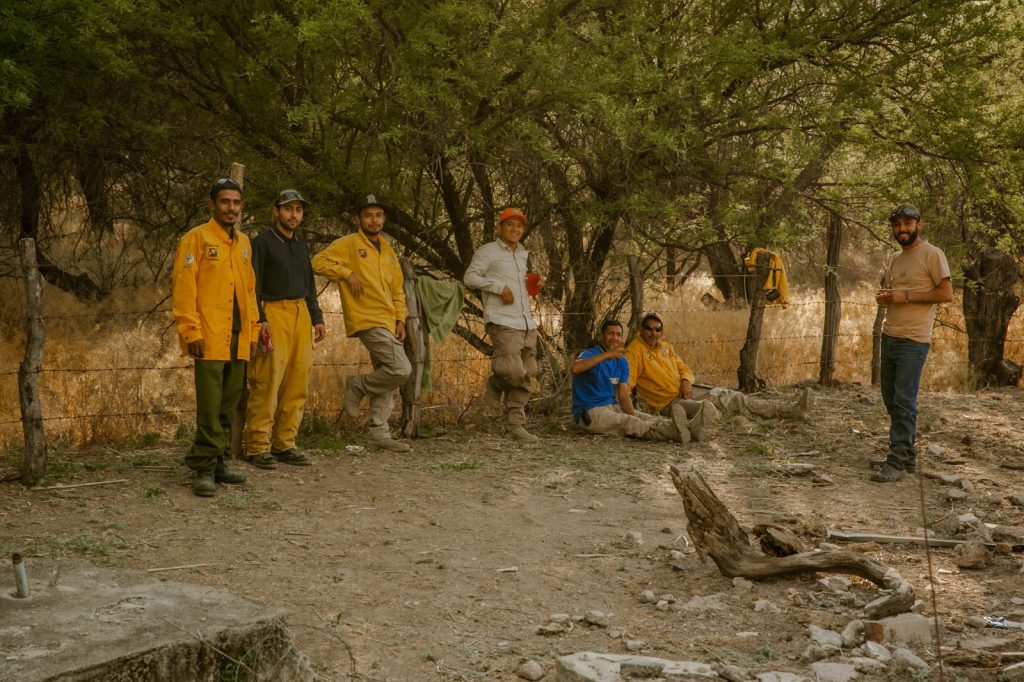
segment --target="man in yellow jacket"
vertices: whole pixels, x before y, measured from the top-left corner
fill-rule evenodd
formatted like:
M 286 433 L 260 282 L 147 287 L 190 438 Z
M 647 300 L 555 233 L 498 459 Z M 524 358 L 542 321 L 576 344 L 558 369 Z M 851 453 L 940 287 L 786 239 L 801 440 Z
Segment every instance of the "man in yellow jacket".
M 718 418 L 720 411 L 744 412 L 767 418 L 797 418 L 805 416 L 809 410 L 809 390 L 805 388 L 796 404 L 787 405 L 774 401 L 750 397 L 732 389 L 694 385 L 695 375 L 688 365 L 678 356 L 671 343 L 663 339 L 664 323 L 660 315 L 651 311 L 642 318 L 637 335 L 626 348 L 625 356 L 630 366 L 629 384 L 647 404 L 652 411 L 670 417 L 673 404 L 682 404 L 686 412 L 691 440 L 700 441 L 703 427 Z
M 381 237 L 386 218 L 383 206 L 371 193 L 357 207 L 358 232 L 340 237 L 311 260 L 314 273 L 338 283 L 347 335 L 358 338 L 369 351 L 373 371 L 367 374 L 349 376 L 343 400 L 344 411 L 352 418 L 358 417 L 360 400 L 365 396 L 369 399 L 368 424 L 368 444 L 374 448 L 399 452 L 409 451 L 409 445 L 391 439 L 388 420 L 393 410 L 395 391 L 405 383 L 411 373 L 411 365 L 404 351 L 405 321 L 408 315 L 403 288 L 404 280 L 396 253 L 387 241 Z
M 239 484 L 245 482 L 245 476 L 228 470 L 225 462 L 234 410 L 245 382 L 246 362 L 255 351 L 259 328 L 251 245 L 248 237 L 235 227 L 243 208 L 241 187 L 230 179 L 221 179 L 212 186 L 208 205 L 212 215 L 211 220 L 190 230 L 180 240 L 172 272 L 172 307 L 182 350 L 195 360 L 196 426 L 195 441 L 185 461 L 198 475 L 192 491 L 200 496 L 214 496 L 216 483 Z

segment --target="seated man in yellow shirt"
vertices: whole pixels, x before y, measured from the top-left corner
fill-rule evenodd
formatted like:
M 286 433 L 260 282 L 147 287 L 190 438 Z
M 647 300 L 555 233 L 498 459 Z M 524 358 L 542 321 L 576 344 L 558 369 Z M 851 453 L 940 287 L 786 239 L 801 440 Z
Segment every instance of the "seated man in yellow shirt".
M 694 385 L 695 377 L 693 372 L 679 357 L 671 344 L 663 339 L 664 323 L 657 313 L 649 312 L 642 318 L 638 333 L 627 347 L 625 354 L 630 366 L 630 384 L 653 412 L 664 415 L 670 414 L 671 406 L 677 402 L 683 405 L 688 416 L 691 439 L 699 441 L 704 424 L 715 420 L 721 412 L 744 412 L 766 418 L 802 418 L 809 412 L 810 390 L 805 388 L 796 404 L 787 405 L 774 401 L 750 397 L 738 391 L 725 388 Z

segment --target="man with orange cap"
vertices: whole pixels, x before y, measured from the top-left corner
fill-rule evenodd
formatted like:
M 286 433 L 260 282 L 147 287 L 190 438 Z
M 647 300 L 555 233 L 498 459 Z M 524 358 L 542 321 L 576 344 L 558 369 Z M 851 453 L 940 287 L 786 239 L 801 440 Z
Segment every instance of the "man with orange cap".
M 536 350 L 537 327 L 531 312 L 528 291 L 528 252 L 520 242 L 524 235 L 527 219 L 523 211 L 517 208 L 507 208 L 498 216 L 497 239 L 482 246 L 475 252 L 464 277 L 465 286 L 480 290 L 487 333 L 492 340 L 492 373 L 486 382 L 485 403 L 494 410 L 503 410 L 506 433 L 515 440 L 524 443 L 535 443 L 540 439 L 525 429 L 525 407 L 530 397 L 529 383 L 537 374 Z M 535 273 L 532 278 L 537 287 L 543 284 Z

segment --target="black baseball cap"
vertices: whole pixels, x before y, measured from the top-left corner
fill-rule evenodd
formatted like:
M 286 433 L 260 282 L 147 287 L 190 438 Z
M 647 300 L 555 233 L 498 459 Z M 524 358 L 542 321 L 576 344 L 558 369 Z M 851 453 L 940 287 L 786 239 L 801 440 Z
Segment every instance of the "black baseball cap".
M 296 201 L 300 202 L 304 208 L 309 206 L 309 204 L 304 198 L 299 191 L 292 189 L 287 189 L 280 191 L 275 202 L 275 207 L 279 207 L 285 204 Z
M 920 219 L 920 212 L 914 205 L 907 203 L 902 203 L 895 207 L 891 212 L 889 216 L 889 221 L 890 223 L 902 216 L 910 217 L 916 219 Z
M 366 208 L 373 207 L 385 208 L 383 204 L 375 194 L 369 194 L 365 195 L 361 195 L 357 200 L 355 210 L 357 214 Z
M 230 178 L 221 178 L 212 184 L 210 191 L 210 199 L 215 202 L 220 192 L 224 190 L 234 190 L 241 193 L 242 189 L 241 186 Z

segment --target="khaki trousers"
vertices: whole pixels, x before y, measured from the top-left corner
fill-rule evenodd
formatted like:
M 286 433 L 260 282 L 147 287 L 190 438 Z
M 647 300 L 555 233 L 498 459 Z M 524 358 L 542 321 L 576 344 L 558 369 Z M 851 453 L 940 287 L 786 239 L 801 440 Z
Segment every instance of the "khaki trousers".
M 359 332 L 355 335 L 369 351 L 373 372 L 355 377 L 352 381 L 360 394 L 368 397 L 369 407 L 367 418 L 368 434 L 371 439 L 380 439 L 390 437 L 388 422 L 394 407 L 394 397 L 396 390 L 406 382 L 412 372 L 412 368 L 403 346 L 390 330 L 378 327 Z
M 587 413 L 590 419 L 590 425 L 581 420 L 577 424 L 585 431 L 599 435 L 612 435 L 657 441 L 679 441 L 680 434 L 674 423 L 669 419 L 637 411 L 635 416 L 627 415 L 618 404 L 590 408 Z
M 294 449 L 296 436 L 301 423 L 307 398 L 312 364 L 312 325 L 305 299 L 264 302 L 264 309 L 271 331 L 274 348 L 272 352 L 266 354 L 260 348 L 248 366 L 248 383 L 249 387 L 244 437 L 247 457 L 276 452 L 283 452 Z
M 487 380 L 496 394 L 505 396 L 505 424 L 510 427 L 517 427 L 525 425 L 525 407 L 530 397 L 529 384 L 537 375 L 536 349 L 537 337 L 537 330 L 519 330 L 493 323 L 487 323 L 486 330 L 491 339 L 493 347 L 492 364 L 492 374 Z

